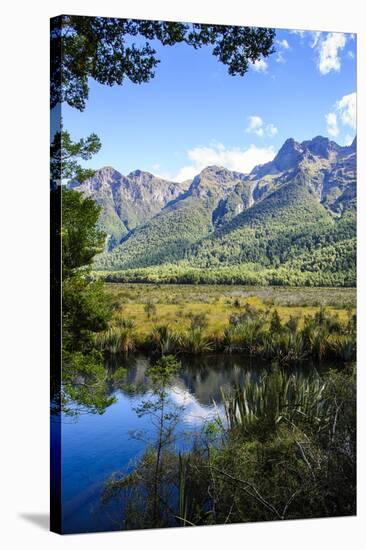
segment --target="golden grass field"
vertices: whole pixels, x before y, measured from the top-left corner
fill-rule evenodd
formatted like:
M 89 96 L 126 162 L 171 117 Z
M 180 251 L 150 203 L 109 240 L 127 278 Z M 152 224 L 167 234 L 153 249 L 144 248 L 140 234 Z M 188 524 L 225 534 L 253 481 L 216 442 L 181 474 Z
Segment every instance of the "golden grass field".
M 246 303 L 269 312 L 276 309 L 283 321 L 287 321 L 291 315 L 302 317 L 313 314 L 321 307 L 325 307 L 327 311 L 338 315 L 341 320 L 346 319 L 350 309 L 354 310 L 356 306 L 356 288 L 321 288 L 257 287 L 214 285 L 164 285 L 120 283 L 106 283 L 106 289 L 113 297 L 117 304 L 117 314 L 122 317 L 134 321 L 136 334 L 142 336 L 149 334 L 153 328 L 160 324 L 168 324 L 173 330 L 182 331 L 190 325 L 190 314 L 206 314 L 208 323 L 205 332 L 212 335 L 221 333 L 228 324 L 230 315 L 240 311 Z M 155 305 L 156 310 L 149 318 L 145 310 L 146 303 L 151 303 Z

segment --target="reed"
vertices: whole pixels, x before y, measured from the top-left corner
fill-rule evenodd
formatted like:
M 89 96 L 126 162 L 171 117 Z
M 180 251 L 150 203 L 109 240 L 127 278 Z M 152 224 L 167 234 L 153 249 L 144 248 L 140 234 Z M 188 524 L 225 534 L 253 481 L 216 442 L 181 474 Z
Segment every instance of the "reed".
M 131 329 L 123 327 L 118 327 L 112 326 L 105 331 L 96 334 L 95 339 L 95 346 L 102 351 L 113 354 L 128 353 L 135 349 L 135 341 Z
M 356 360 L 356 342 L 355 335 L 351 334 L 347 334 L 345 335 L 338 335 L 332 336 L 329 340 L 329 348 L 331 353 L 337 358 L 345 362 L 352 362 Z
M 183 335 L 181 342 L 181 350 L 186 353 L 196 355 L 212 351 L 214 347 L 212 342 L 204 335 L 202 330 L 196 329 L 192 329 Z
M 222 393 L 227 422 L 230 429 L 239 429 L 248 432 L 259 429 L 265 432 L 265 426 L 275 431 L 278 425 L 285 420 L 290 424 L 304 419 L 317 421 L 329 412 L 327 402 L 322 397 L 325 386 L 319 377 L 306 378 L 298 374 L 287 376 L 282 369 L 277 368 L 264 374 L 259 383 L 252 380 L 249 374 L 242 386 L 237 386 L 231 394 Z
M 172 330 L 169 326 L 166 324 L 155 327 L 148 338 L 148 342 L 154 350 L 162 355 L 175 353 L 179 351 L 181 337 Z

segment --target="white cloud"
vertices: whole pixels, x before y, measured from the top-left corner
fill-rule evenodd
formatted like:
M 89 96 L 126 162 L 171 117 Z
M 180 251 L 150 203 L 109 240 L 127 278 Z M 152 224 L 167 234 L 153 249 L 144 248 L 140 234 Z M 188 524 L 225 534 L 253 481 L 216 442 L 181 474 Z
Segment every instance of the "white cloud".
M 285 39 L 281 40 L 277 40 L 277 44 L 278 44 L 280 48 L 285 49 L 290 49 L 290 47 L 288 41 Z
M 300 36 L 302 38 L 304 37 L 305 33 L 305 31 L 301 30 L 290 30 L 290 34 L 292 34 Z
M 314 31 L 316 32 L 312 32 L 311 35 L 313 41 L 312 42 L 310 45 L 311 48 L 315 48 L 316 47 L 318 43 L 322 33 L 318 31 Z
M 286 61 L 284 56 L 282 52 L 280 51 L 277 52 L 276 61 L 278 63 L 285 63 Z
M 256 115 L 254 115 L 249 117 L 249 123 L 246 129 L 247 132 L 253 132 L 261 136 L 263 135 L 263 121 L 261 117 Z
M 268 124 L 266 127 L 266 132 L 269 137 L 273 137 L 274 136 L 278 133 L 278 129 L 272 124 Z
M 352 128 L 352 129 L 356 129 L 356 92 L 343 96 L 340 100 L 336 102 L 336 108 L 339 113 L 339 116 L 343 124 Z
M 266 61 L 264 59 L 260 59 L 250 64 L 254 71 L 259 72 L 267 72 L 268 65 Z
M 284 40 L 277 40 L 276 42 L 278 46 L 276 58 L 275 59 L 277 63 L 285 63 L 286 61 L 285 57 L 284 56 L 284 51 L 287 50 L 291 49 L 289 44 L 287 40 L 283 39 Z
M 347 54 L 350 59 L 354 59 L 355 55 L 353 51 L 349 50 L 347 53 Z
M 343 33 L 337 33 L 327 33 L 325 37 L 320 33 L 313 33 L 313 42 L 311 45 L 312 48 L 316 48 L 318 52 L 318 56 L 317 63 L 319 71 L 323 75 L 327 74 L 332 71 L 340 72 L 341 66 L 341 60 L 339 54 L 342 51 L 346 44 L 346 35 Z
M 325 117 L 327 126 L 327 130 L 328 134 L 334 137 L 338 136 L 339 132 L 337 117 L 337 113 L 331 112 L 325 115 Z
M 339 100 L 335 102 L 333 111 L 325 115 L 328 134 L 334 137 L 338 136 L 340 133 L 340 125 L 347 128 L 356 129 L 356 92 L 344 96 Z M 353 139 L 348 133 L 345 137 L 346 144 Z
M 249 117 L 249 122 L 245 132 L 249 133 L 253 133 L 260 137 L 265 137 L 263 136 L 272 137 L 278 133 L 278 129 L 272 124 L 265 124 L 262 118 L 258 115 L 254 115 Z
M 353 141 L 354 137 L 349 134 L 346 134 L 344 141 L 344 144 L 347 146 L 351 145 Z
M 184 181 L 192 178 L 209 165 L 215 165 L 222 166 L 230 170 L 246 173 L 250 172 L 255 165 L 265 163 L 273 159 L 275 155 L 275 151 L 273 147 L 258 147 L 254 145 L 242 149 L 238 147 L 231 148 L 227 148 L 222 144 L 217 144 L 210 146 L 198 147 L 191 149 L 186 153 L 191 163 L 181 168 L 173 180 L 178 181 Z

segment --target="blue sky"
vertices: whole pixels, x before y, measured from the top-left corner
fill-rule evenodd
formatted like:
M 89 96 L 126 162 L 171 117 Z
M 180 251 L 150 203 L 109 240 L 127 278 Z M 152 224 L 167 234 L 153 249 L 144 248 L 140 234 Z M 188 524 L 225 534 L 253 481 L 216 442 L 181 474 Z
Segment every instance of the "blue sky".
M 220 63 L 208 47 L 197 50 L 181 44 L 169 48 L 156 44 L 157 56 L 162 62 L 157 66 L 155 78 L 140 86 L 127 81 L 123 86 L 105 87 L 91 80 L 89 98 L 85 111 L 80 112 L 67 106 L 63 106 L 63 123 L 74 139 L 96 132 L 102 140 L 102 150 L 85 165 L 96 169 L 109 164 L 125 175 L 138 168 L 176 181 L 191 178 L 208 164 L 219 164 L 231 169 L 248 172 L 257 164 L 270 161 L 286 139 L 292 137 L 300 141 L 319 135 L 327 136 L 342 145 L 350 142 L 355 134 L 356 96 L 356 39 L 353 35 L 341 33 L 323 33 L 277 30 L 276 35 L 276 53 L 252 66 L 244 77 L 228 75 L 226 66 Z

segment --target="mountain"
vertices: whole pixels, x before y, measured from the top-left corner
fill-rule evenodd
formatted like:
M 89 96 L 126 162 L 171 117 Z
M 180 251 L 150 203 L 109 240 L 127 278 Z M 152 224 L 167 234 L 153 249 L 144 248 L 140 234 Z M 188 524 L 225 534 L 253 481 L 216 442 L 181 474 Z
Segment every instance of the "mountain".
M 246 185 L 251 185 L 253 201 L 249 208 L 243 203 L 241 212 L 211 234 L 197 243 L 190 252 L 188 258 L 192 264 L 204 268 L 214 265 L 218 258 L 221 265 L 249 263 L 276 267 L 293 261 L 298 255 L 340 242 L 355 239 L 356 235 L 355 212 L 356 190 L 356 141 L 349 147 L 341 147 L 325 138 L 318 137 L 300 144 L 291 139 L 286 141 L 272 162 L 254 168 Z M 349 248 L 351 258 L 355 260 L 354 243 Z M 303 266 L 297 262 L 297 266 L 300 270 Z M 324 269 L 331 269 L 329 263 Z
M 155 176 L 147 172 L 137 170 L 126 176 L 122 175 L 112 167 L 105 167 L 96 171 L 95 176 L 82 183 L 71 181 L 67 187 L 82 192 L 84 196 L 93 198 L 102 208 L 99 226 L 108 236 L 108 250 L 120 243 L 121 239 L 137 226 L 145 223 L 155 215 L 165 206 L 186 190 L 188 184 L 171 182 Z
M 220 218 L 217 213 L 217 209 L 220 203 L 244 177 L 243 175 L 220 167 L 210 166 L 205 169 L 193 179 L 187 191 L 168 204 L 154 217 L 146 223 L 139 226 L 130 233 L 113 251 L 99 259 L 105 269 L 142 267 L 180 260 L 194 243 L 214 230 L 215 224 Z
M 235 268 L 250 270 L 254 273 L 280 269 L 295 273 L 303 280 L 302 274 L 330 274 L 326 281 L 339 280 L 348 283 L 355 278 L 356 206 L 356 138 L 350 146 L 343 147 L 321 136 L 300 143 L 291 138 L 286 140 L 272 161 L 254 168 L 249 175 L 214 166 L 205 167 L 191 182 L 180 184 L 165 181 L 150 174 L 137 171 L 125 177 L 111 168 L 103 168 L 89 181 L 72 187 L 94 198 L 102 205 L 101 225 L 107 230 L 112 226 L 115 234 L 110 231 L 109 252 L 96 257 L 95 268 L 101 270 L 171 269 L 172 264 L 177 270 L 196 269 L 203 275 L 209 271 Z

